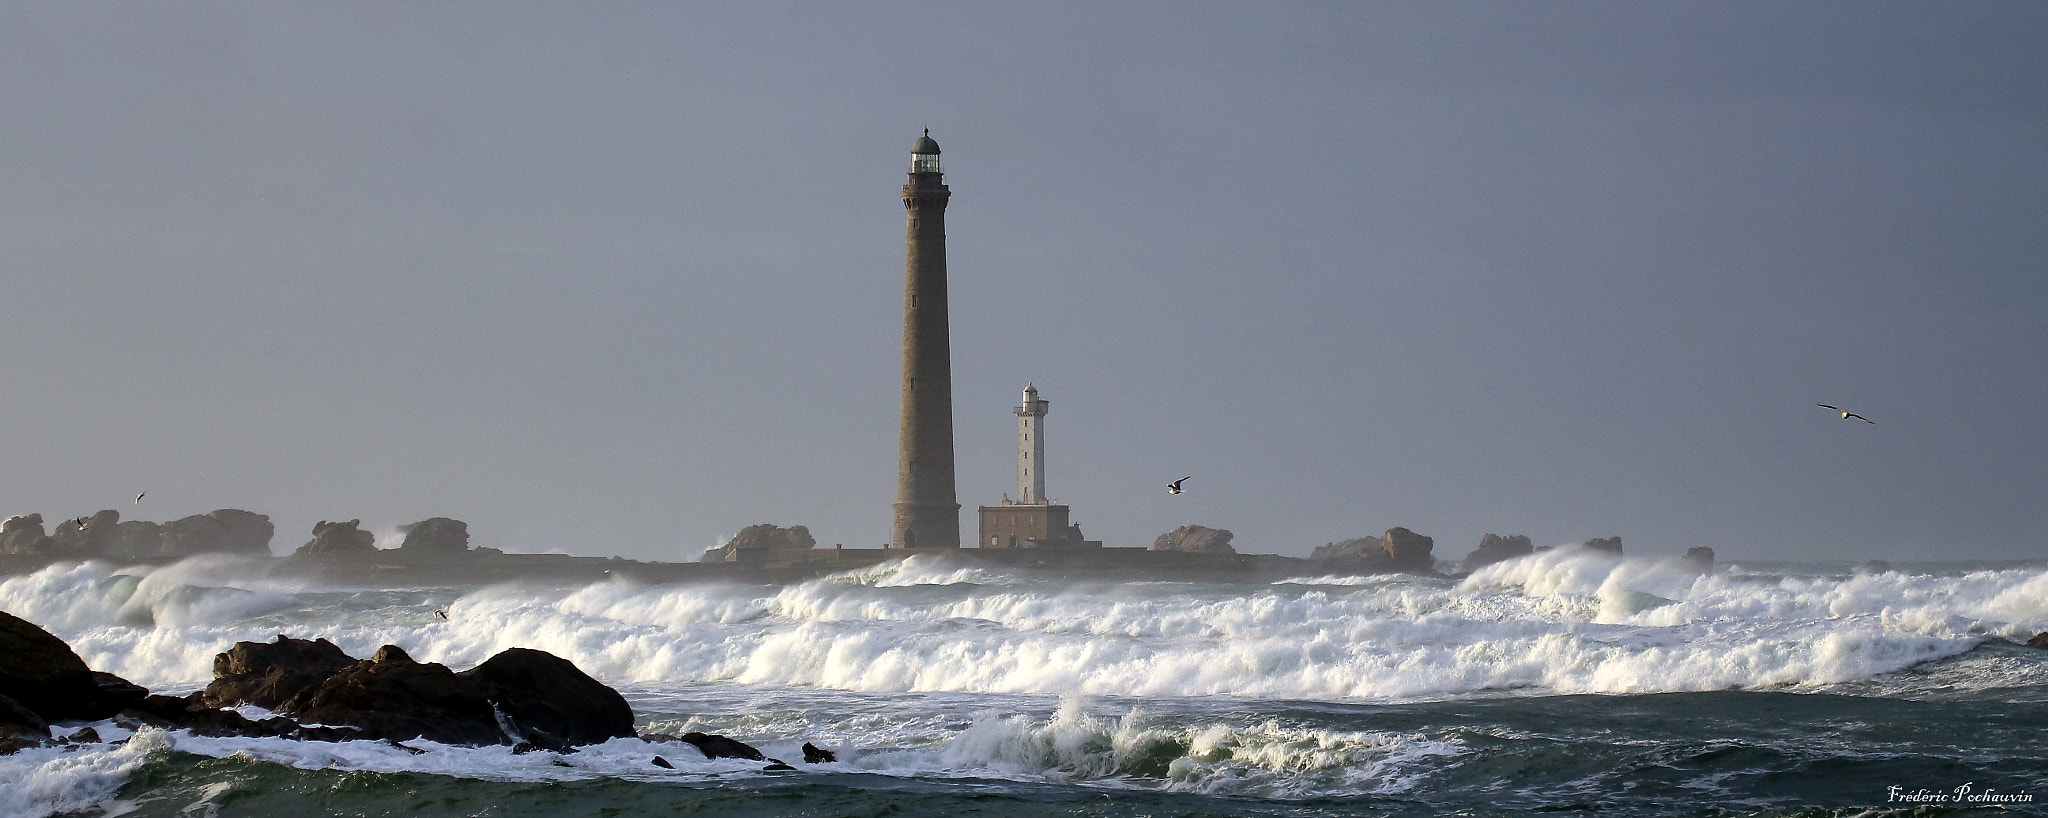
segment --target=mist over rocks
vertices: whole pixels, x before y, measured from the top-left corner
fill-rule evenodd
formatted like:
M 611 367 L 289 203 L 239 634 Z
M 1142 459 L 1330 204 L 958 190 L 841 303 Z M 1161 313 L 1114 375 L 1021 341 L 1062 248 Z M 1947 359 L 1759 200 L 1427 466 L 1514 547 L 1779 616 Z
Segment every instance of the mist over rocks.
M 1234 535 L 1230 530 L 1210 528 L 1193 524 L 1179 527 L 1156 538 L 1149 550 L 1158 551 L 1233 554 L 1237 553 L 1230 543 Z
M 1702 574 L 1714 573 L 1715 553 L 1711 547 L 1690 547 L 1680 559 L 1680 563 L 1687 568 Z
M 1622 542 L 1619 536 L 1613 537 L 1595 538 L 1585 542 L 1582 547 L 1591 550 L 1606 552 L 1616 556 L 1623 556 Z
M 1528 556 L 1534 553 L 1535 548 L 1530 538 L 1524 535 L 1509 535 L 1505 536 L 1489 533 L 1482 536 L 1477 548 L 1464 558 L 1461 567 L 1464 572 L 1470 573 L 1484 567 L 1511 559 Z
M 707 550 L 700 560 L 704 562 L 765 562 L 784 552 L 809 550 L 817 544 L 806 526 L 798 525 L 785 528 L 766 523 L 745 527 L 724 545 Z
M 344 522 L 319 521 L 312 529 L 312 538 L 293 553 L 298 556 L 330 558 L 356 558 L 372 556 L 376 553 L 374 533 L 360 530 L 360 518 Z

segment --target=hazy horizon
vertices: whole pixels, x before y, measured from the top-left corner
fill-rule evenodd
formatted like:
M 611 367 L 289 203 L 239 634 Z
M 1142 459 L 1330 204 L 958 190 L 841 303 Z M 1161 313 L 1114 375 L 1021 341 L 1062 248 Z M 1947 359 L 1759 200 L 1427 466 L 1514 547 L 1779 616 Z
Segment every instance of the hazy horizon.
M 475 546 L 685 560 L 751 524 L 807 525 L 822 546 L 885 543 L 894 491 L 904 219 L 897 192 L 922 127 L 943 145 L 947 185 L 958 497 L 967 540 L 977 507 L 1013 491 L 1013 407 L 1027 382 L 1049 399 L 1047 489 L 1093 540 L 1134 547 L 1186 522 L 1232 530 L 1240 552 L 1292 554 L 1400 525 L 1434 538 L 1437 559 L 1459 560 L 1488 532 L 1554 545 L 1620 535 L 1630 555 L 1667 556 L 1710 545 L 1725 559 L 2036 559 L 2048 556 L 2048 366 L 2048 139 L 2048 8 L 2037 3 L 1090 5 L 962 7 L 880 3 L 728 5 L 30 3 L 0 7 L 0 168 L 0 351 L 11 388 L 0 430 L 0 513 L 168 520 L 232 506 L 271 515 L 280 555 L 305 542 L 315 521 L 359 518 L 380 537 L 427 516 L 467 520 Z M 1838 404 L 1877 423 L 1846 422 L 1815 403 Z

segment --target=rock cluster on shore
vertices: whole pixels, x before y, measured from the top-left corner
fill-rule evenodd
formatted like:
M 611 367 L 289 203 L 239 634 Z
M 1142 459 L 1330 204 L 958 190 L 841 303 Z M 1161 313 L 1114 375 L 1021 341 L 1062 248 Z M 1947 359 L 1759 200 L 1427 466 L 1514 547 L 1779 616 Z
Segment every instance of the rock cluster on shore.
M 1156 538 L 1151 547 L 1151 551 L 1165 551 L 1232 554 L 1237 552 L 1229 543 L 1234 535 L 1228 530 L 1209 528 L 1197 525 L 1184 525 Z
M 1433 539 L 1402 527 L 1393 527 L 1378 537 L 1355 538 L 1316 547 L 1309 559 L 1328 570 L 1339 570 L 1363 573 L 1405 573 L 1434 574 Z
M 201 735 L 275 737 L 325 741 L 378 740 L 394 743 L 421 739 L 451 745 L 512 745 L 514 753 L 538 749 L 573 753 L 575 747 L 635 736 L 633 712 L 623 696 L 561 658 L 540 650 L 511 647 L 467 671 L 456 672 L 438 663 L 414 661 L 402 648 L 386 644 L 367 660 L 356 660 L 325 639 L 303 640 L 280 635 L 270 643 L 240 642 L 215 657 L 211 684 L 182 698 L 155 694 L 111 674 L 91 670 L 61 639 L 22 619 L 0 611 L 0 755 L 54 742 L 50 724 L 113 719 L 125 726 L 188 730 Z M 744 743 L 722 736 L 693 733 L 680 737 L 652 735 L 641 738 L 690 744 L 708 757 L 765 760 L 786 767 Z M 233 708 L 255 706 L 278 714 L 255 721 Z M 806 744 L 806 761 L 831 760 L 831 754 Z M 89 729 L 73 734 L 69 741 L 99 740 Z
M 164 523 L 145 521 L 122 521 L 118 510 L 106 509 L 87 517 L 62 520 L 46 535 L 42 514 L 30 514 L 10 518 L 0 525 L 0 554 L 76 560 L 103 559 L 137 560 L 175 559 L 207 553 L 223 553 L 267 556 L 275 528 L 267 516 L 237 509 L 221 509 Z
M 785 528 L 769 523 L 747 526 L 726 543 L 706 551 L 699 561 L 708 562 L 765 562 L 787 552 L 800 552 L 814 548 L 817 542 L 806 526 L 800 525 Z

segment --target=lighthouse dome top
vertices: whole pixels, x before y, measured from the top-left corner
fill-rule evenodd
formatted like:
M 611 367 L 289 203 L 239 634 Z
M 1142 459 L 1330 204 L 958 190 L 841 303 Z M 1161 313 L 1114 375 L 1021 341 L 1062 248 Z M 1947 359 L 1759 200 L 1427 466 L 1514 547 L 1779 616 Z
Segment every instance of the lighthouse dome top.
M 924 135 L 915 142 L 912 151 L 913 155 L 937 155 L 941 152 L 938 143 L 929 136 L 929 128 L 924 130 Z
M 941 173 L 940 160 L 940 150 L 936 141 L 930 138 L 928 127 L 924 135 L 914 144 L 911 156 L 911 174 L 937 174 Z

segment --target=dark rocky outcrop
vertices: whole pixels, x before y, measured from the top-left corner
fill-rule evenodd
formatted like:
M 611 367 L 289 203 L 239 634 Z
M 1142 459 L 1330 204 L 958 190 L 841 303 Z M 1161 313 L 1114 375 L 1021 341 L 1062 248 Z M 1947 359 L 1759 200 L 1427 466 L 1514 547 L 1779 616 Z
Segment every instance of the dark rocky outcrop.
M 401 551 L 412 553 L 458 554 L 466 552 L 469 548 L 469 534 L 466 522 L 444 517 L 435 517 L 400 527 L 405 536 L 400 546 Z
M 1889 563 L 1883 560 L 1870 560 L 1852 569 L 1852 576 L 1864 576 L 1881 574 L 1893 571 Z
M 785 528 L 765 523 L 746 527 L 725 544 L 707 551 L 701 560 L 705 562 L 736 561 L 747 562 L 768 561 L 781 552 L 809 550 L 817 543 L 806 526 L 798 525 Z
M 25 620 L 0 611 L 0 696 L 6 696 L 48 722 L 68 720 L 94 720 L 107 718 L 147 695 L 147 691 L 112 674 L 93 671 L 61 640 Z
M 1230 542 L 1234 534 L 1227 530 L 1209 528 L 1197 525 L 1184 525 L 1158 537 L 1151 547 L 1151 551 L 1164 551 L 1232 554 L 1236 553 Z
M 1690 547 L 1681 558 L 1680 562 L 1684 567 L 1702 574 L 1710 574 L 1714 571 L 1715 553 L 1710 547 Z
M 634 737 L 632 710 L 621 694 L 585 674 L 572 663 L 544 651 L 514 647 L 501 652 L 476 667 L 456 675 L 477 687 L 503 714 L 520 737 L 544 749 L 561 750 L 577 745 L 598 743 L 617 737 Z
M 239 642 L 225 652 L 216 655 L 213 664 L 214 679 L 199 695 L 207 706 L 230 707 L 249 705 L 275 711 L 299 692 L 358 662 L 326 639 L 308 641 L 290 638 L 281 634 L 272 643 Z
M 1377 538 L 1356 538 L 1317 547 L 1310 558 L 1327 570 L 1355 571 L 1361 573 L 1433 573 L 1433 539 L 1402 527 L 1393 527 Z
M 1505 536 L 1489 533 L 1483 536 L 1476 549 L 1466 556 L 1462 564 L 1462 571 L 1471 572 L 1487 566 L 1512 559 L 1531 555 L 1534 551 L 1534 546 L 1529 537 L 1522 535 L 1511 535 Z
M 326 726 L 306 727 L 280 715 L 254 721 L 234 710 L 211 707 L 205 704 L 200 693 L 182 697 L 151 695 L 121 712 L 115 720 L 130 727 L 147 725 L 163 729 L 185 729 L 199 735 L 222 736 L 282 737 L 302 740 L 343 741 L 365 738 L 363 733 L 352 728 Z
M 836 762 L 836 753 L 817 747 L 807 742 L 801 746 L 805 762 L 811 764 Z
M 1595 538 L 1584 543 L 1583 547 L 1590 550 L 1600 551 L 1617 556 L 1623 555 L 1621 537 L 1615 537 Z
M 317 684 L 304 689 L 283 705 L 281 711 L 302 721 L 356 727 L 373 737 L 400 741 L 421 738 L 448 744 L 486 745 L 506 742 L 485 692 L 439 663 L 418 663 L 397 646 L 385 645 L 370 659 L 341 670 Z
M 2029 639 L 2026 643 L 2028 647 L 2040 649 L 2048 649 L 2048 632 L 2043 632 L 2035 635 Z
M 295 551 L 295 555 L 326 558 L 363 558 L 375 555 L 374 535 L 370 532 L 360 530 L 360 519 L 344 522 L 321 521 L 313 527 L 313 538 Z
M 33 711 L 8 697 L 0 694 L 0 755 L 6 755 L 28 747 L 41 746 L 49 742 L 51 735 L 47 722 Z

